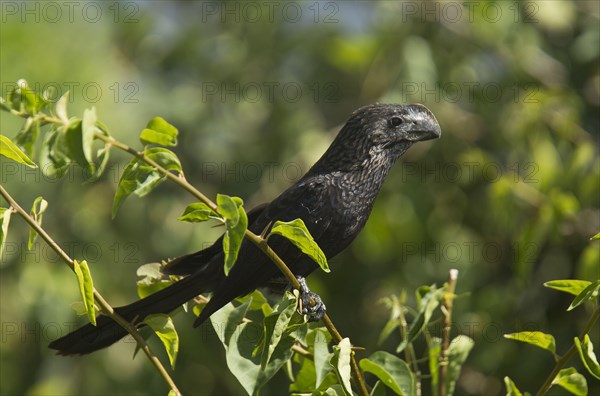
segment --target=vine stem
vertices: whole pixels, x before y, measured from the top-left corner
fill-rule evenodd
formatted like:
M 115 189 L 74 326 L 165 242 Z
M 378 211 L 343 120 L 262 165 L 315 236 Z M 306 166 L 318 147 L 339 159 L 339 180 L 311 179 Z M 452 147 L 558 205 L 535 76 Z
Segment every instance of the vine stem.
M 207 205 L 213 210 L 218 213 L 218 208 L 216 204 L 205 195 L 188 182 L 183 175 L 176 175 L 164 168 L 155 161 L 145 155 L 144 152 L 140 152 L 117 140 L 109 136 L 96 132 L 95 137 L 114 147 L 129 153 L 152 166 L 167 178 L 175 183 Z M 245 236 L 270 258 L 283 274 L 294 289 L 300 289 L 300 283 L 290 269 L 271 247 L 267 243 L 265 239 L 246 228 Z M 352 378 L 361 395 L 365 396 L 369 395 L 364 377 L 356 360 L 354 351 L 352 351 L 351 360 Z M 341 342 L 343 338 L 327 314 L 326 313 L 322 319 L 329 332 L 337 343 Z
M 558 374 L 562 368 L 572 356 L 576 351 L 576 346 L 574 343 L 567 352 L 561 357 L 557 361 L 555 367 L 539 390 L 536 394 L 536 396 L 542 396 L 546 394 L 546 393 L 552 385 L 552 382 Z M 586 324 L 586 325 L 581 333 L 578 338 L 582 343 L 585 336 L 589 333 L 597 319 L 600 317 L 600 306 L 598 306 Z
M 94 288 L 93 292 L 95 301 L 104 313 L 126 330 L 136 341 L 139 346 L 171 389 L 176 395 L 181 396 L 182 394 L 160 361 L 153 353 L 147 343 L 134 326 L 118 314 L 99 292 Z M 4 187 L 0 185 L 0 194 L 8 203 L 12 209 L 22 217 L 38 234 L 62 259 L 74 272 L 74 261 L 26 211 L 16 202 Z
M 458 269 L 450 269 L 447 288 L 443 301 L 444 323 L 442 334 L 442 343 L 439 364 L 438 391 L 438 396 L 446 396 L 446 381 L 448 369 L 448 352 L 450 341 L 450 335 L 452 320 L 453 301 L 458 277 Z

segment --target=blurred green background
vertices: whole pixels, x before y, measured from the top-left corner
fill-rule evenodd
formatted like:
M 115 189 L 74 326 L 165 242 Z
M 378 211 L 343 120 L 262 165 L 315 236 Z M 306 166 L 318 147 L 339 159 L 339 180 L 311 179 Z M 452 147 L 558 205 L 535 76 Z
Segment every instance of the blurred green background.
M 324 151 L 352 110 L 372 102 L 423 103 L 433 111 L 443 129 L 442 139 L 414 146 L 388 177 L 365 230 L 348 249 L 333 260 L 332 274 L 313 274 L 308 284 L 324 298 L 331 316 L 341 332 L 370 353 L 389 314 L 378 299 L 405 290 L 414 306 L 413 292 L 419 285 L 445 282 L 449 268 L 460 269 L 453 331 L 469 335 L 477 341 L 458 382 L 457 395 L 495 395 L 503 393 L 502 377 L 509 375 L 522 390 L 536 391 L 554 365 L 549 353 L 502 338 L 503 333 L 539 329 L 556 335 L 558 353 L 564 353 L 591 313 L 588 306 L 566 313 L 571 297 L 542 287 L 544 281 L 567 278 L 600 279 L 600 243 L 587 240 L 600 230 L 599 108 L 600 104 L 600 2 L 563 0 L 532 2 L 361 2 L 201 2 L 197 1 L 107 2 L 0 2 L 0 78 L 3 97 L 23 77 L 35 89 L 53 89 L 53 100 L 70 89 L 70 114 L 78 115 L 91 106 L 118 139 L 140 148 L 137 135 L 151 117 L 162 116 L 180 129 L 180 145 L 175 148 L 190 182 L 211 197 L 218 192 L 241 196 L 249 207 L 270 200 L 300 177 Z M 133 342 L 124 342 L 90 356 L 70 358 L 56 357 L 46 344 L 84 321 L 69 306 L 79 298 L 75 277 L 40 240 L 30 252 L 26 251 L 27 226 L 14 215 L 0 266 L 0 394 L 91 394 L 166 394 L 166 387 L 143 356 L 132 360 Z M 95 184 L 83 185 L 80 168 L 73 167 L 64 180 L 55 180 L 1 159 L 1 184 L 27 209 L 38 194 L 50 202 L 43 226 L 73 257 L 89 260 L 97 289 L 115 306 L 136 299 L 136 268 L 143 264 L 201 249 L 213 241 L 221 230 L 176 221 L 192 197 L 166 182 L 144 199 L 129 198 L 114 221 L 109 214 L 117 180 L 129 157 L 114 150 L 108 172 Z M 210 325 L 192 330 L 192 315 L 177 315 L 176 322 L 182 343 L 174 378 L 185 394 L 214 395 L 244 393 L 226 367 L 223 350 Z M 19 131 L 21 120 L 1 112 L 0 131 L 11 138 Z M 286 394 L 287 378 L 279 372 L 262 394 Z M 400 340 L 397 334 L 382 347 L 392 352 Z M 598 350 L 600 339 L 597 324 L 591 335 Z M 588 374 L 590 395 L 600 389 Z M 157 342 L 153 343 L 160 356 L 167 361 Z

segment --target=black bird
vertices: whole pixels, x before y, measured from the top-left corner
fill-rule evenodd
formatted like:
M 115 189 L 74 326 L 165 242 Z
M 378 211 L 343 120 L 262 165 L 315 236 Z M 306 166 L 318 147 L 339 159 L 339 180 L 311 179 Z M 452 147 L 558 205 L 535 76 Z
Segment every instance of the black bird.
M 440 126 L 432 113 L 422 105 L 375 104 L 356 109 L 326 152 L 301 179 L 268 204 L 261 205 L 248 212 L 248 228 L 258 235 L 275 220 L 288 221 L 301 218 L 327 258 L 331 259 L 351 243 L 365 225 L 383 181 L 396 160 L 416 142 L 438 138 L 441 133 Z M 212 297 L 195 322 L 196 327 L 230 301 L 254 290 L 281 282 L 282 275 L 278 269 L 254 244 L 247 240 L 242 243 L 236 264 L 226 277 L 223 269 L 224 257 L 221 237 L 212 246 L 200 251 L 174 259 L 164 267 L 163 273 L 186 276 L 172 285 L 132 304 L 116 308 L 117 313 L 137 325 L 149 314 L 170 312 L 201 293 L 212 292 Z M 86 354 L 111 345 L 128 333 L 107 316 L 98 316 L 96 326 L 89 324 L 53 342 L 48 346 L 63 355 Z M 305 277 L 318 268 L 316 263 L 283 237 L 274 234 L 268 242 L 297 277 Z M 313 309 L 318 319 L 324 314 L 324 305 L 319 304 Z

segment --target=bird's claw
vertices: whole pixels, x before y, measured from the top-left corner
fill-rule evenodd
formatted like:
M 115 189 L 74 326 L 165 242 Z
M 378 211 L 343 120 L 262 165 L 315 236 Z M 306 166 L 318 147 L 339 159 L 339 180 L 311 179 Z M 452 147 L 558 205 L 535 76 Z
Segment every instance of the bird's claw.
M 304 278 L 299 276 L 297 278 L 300 284 L 299 309 L 300 313 L 307 316 L 309 322 L 316 322 L 322 319 L 326 312 L 326 307 L 319 295 L 309 290 L 309 289 Z

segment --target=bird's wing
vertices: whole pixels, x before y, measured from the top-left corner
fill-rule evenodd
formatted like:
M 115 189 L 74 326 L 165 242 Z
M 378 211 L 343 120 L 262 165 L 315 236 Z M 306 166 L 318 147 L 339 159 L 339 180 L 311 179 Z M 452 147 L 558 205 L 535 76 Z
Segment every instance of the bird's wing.
M 181 276 L 190 275 L 207 265 L 211 260 L 223 252 L 222 241 L 224 236 L 221 236 L 209 247 L 194 253 L 178 257 L 169 261 L 162 269 L 162 272 L 169 275 L 177 275 Z M 248 224 L 254 223 L 268 205 L 266 203 L 257 206 L 247 212 L 248 218 Z

